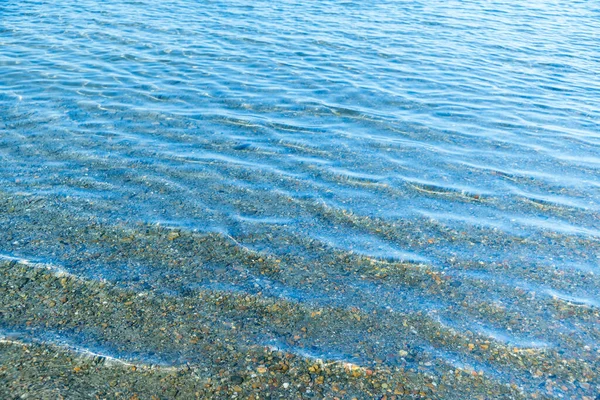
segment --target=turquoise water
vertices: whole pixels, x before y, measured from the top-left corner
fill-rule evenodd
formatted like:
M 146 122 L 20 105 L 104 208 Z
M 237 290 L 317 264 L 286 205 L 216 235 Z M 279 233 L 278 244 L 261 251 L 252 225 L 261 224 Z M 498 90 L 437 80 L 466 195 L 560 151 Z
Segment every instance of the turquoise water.
M 492 344 L 560 354 L 565 360 L 578 359 L 591 369 L 599 367 L 600 248 L 600 8 L 593 2 L 521 1 L 376 1 L 367 3 L 270 1 L 8 1 L 0 3 L 0 185 L 2 198 L 33 205 L 18 212 L 0 208 L 0 257 L 50 265 L 85 279 L 110 281 L 130 290 L 180 298 L 204 291 L 234 292 L 289 301 L 309 310 L 327 307 L 420 317 L 448 332 L 487 340 Z M 409 336 L 386 335 L 386 317 L 382 315 L 377 343 L 364 353 L 364 329 L 347 323 L 341 331 L 308 337 L 300 345 L 288 343 L 288 333 L 262 326 L 251 336 L 255 344 L 268 345 L 306 356 L 369 363 L 416 366 L 420 359 L 397 356 L 397 347 L 406 345 L 414 354 L 452 365 L 484 370 L 500 382 L 515 383 L 527 393 L 548 379 L 517 366 L 497 364 L 466 349 L 446 347 L 420 331 L 407 330 Z M 157 225 L 177 235 L 213 235 L 243 251 L 282 263 L 276 273 L 254 271 L 238 259 L 196 254 L 173 238 L 170 249 L 148 256 L 118 249 L 115 238 L 93 237 L 97 226 L 141 232 Z M 129 352 L 127 343 L 107 343 L 93 333 L 30 328 L 24 324 L 4 323 L 3 329 L 41 340 L 63 341 L 128 358 L 148 356 L 170 365 L 199 357 L 151 350 L 152 356 Z M 579 390 L 594 394 L 600 382 L 595 375 L 583 389 L 567 375 L 551 377 L 560 383 L 547 394 L 557 396 Z M 355 258 L 389 271 L 380 276 L 356 267 Z M 392 273 L 401 266 L 419 277 L 418 282 Z M 194 267 L 186 272 L 172 267 L 178 260 Z

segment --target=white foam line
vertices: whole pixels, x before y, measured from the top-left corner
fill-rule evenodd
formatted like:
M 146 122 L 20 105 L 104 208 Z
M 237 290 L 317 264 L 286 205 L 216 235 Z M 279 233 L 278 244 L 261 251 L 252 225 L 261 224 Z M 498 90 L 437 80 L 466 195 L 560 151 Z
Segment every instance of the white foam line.
M 66 344 L 56 343 L 50 343 L 53 347 L 64 348 L 73 351 L 77 353 L 82 357 L 94 359 L 95 358 L 102 358 L 106 361 L 104 363 L 109 366 L 112 364 L 118 364 L 130 367 L 137 365 L 105 354 L 94 352 L 88 349 L 76 346 Z
M 546 289 L 544 292 L 553 298 L 563 302 L 564 303 L 574 307 L 595 308 L 600 308 L 600 303 L 593 299 L 587 298 L 583 298 L 572 296 L 550 289 Z
M 238 241 L 232 236 L 226 233 L 221 232 L 220 234 L 224 237 L 232 241 L 240 248 L 248 253 L 257 255 L 261 257 L 268 258 L 270 258 L 270 255 L 262 253 L 258 251 L 251 249 L 246 246 L 245 246 Z
M 28 347 L 32 345 L 29 343 L 23 342 L 18 340 L 10 339 L 6 337 L 0 337 L 0 343 L 3 344 L 9 344 L 17 346 L 26 346 Z
M 0 254 L 0 260 L 15 261 L 20 264 L 28 266 L 37 269 L 44 269 L 52 272 L 54 276 L 59 277 L 67 277 L 76 280 L 80 282 L 85 282 L 87 281 L 78 276 L 67 271 L 63 268 L 52 264 L 37 262 L 18 257 L 8 256 L 9 255 Z M 100 279 L 101 282 L 107 282 L 106 280 Z
M 334 360 L 326 362 L 325 360 L 319 357 L 313 355 L 306 351 L 294 348 L 295 349 L 288 349 L 286 350 L 276 345 L 268 344 L 263 347 L 267 347 L 269 350 L 282 353 L 289 353 L 294 354 L 299 356 L 313 361 L 322 367 L 325 366 L 339 365 L 348 370 L 355 370 L 359 369 L 364 370 L 367 368 L 353 363 L 347 361 L 339 360 Z
M 138 366 L 136 367 L 157 368 L 166 371 L 178 371 L 182 368 L 174 366 L 163 366 L 156 364 L 135 363 L 126 361 L 118 358 L 101 353 L 95 352 L 85 348 L 64 343 L 58 342 L 47 342 L 35 340 L 35 343 L 61 349 L 66 349 L 75 352 L 81 357 L 90 359 L 99 358 L 103 358 L 105 365 L 109 366 L 117 364 L 129 367 Z M 0 336 L 0 344 L 8 344 L 18 346 L 22 346 L 31 347 L 33 343 L 29 343 L 18 339 L 11 339 L 6 336 Z

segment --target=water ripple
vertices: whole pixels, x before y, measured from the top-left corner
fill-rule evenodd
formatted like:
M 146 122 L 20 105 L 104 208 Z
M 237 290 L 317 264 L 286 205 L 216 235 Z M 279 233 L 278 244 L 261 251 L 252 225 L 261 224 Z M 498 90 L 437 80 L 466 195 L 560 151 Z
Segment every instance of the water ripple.
M 351 363 L 426 366 L 434 373 L 450 367 L 484 371 L 499 382 L 516 383 L 524 394 L 537 392 L 541 381 L 533 357 L 518 361 L 516 354 L 539 354 L 562 387 L 543 395 L 562 396 L 565 386 L 588 398 L 600 384 L 597 373 L 587 373 L 588 387 L 572 387 L 575 380 L 559 363 L 568 356 L 578 360 L 576 368 L 598 370 L 598 361 L 582 348 L 597 350 L 600 231 L 600 94 L 599 9 L 589 2 L 454 1 L 442 3 L 378 0 L 368 5 L 332 0 L 310 3 L 254 1 L 158 2 L 8 0 L 0 8 L 0 262 L 36 267 L 42 265 L 89 286 L 98 281 L 114 283 L 116 290 L 187 300 L 197 295 L 236 296 L 292 304 L 300 316 L 328 308 L 341 319 L 328 319 L 301 340 L 276 318 L 262 320 L 253 328 L 241 328 L 249 345 L 267 344 L 304 357 L 340 360 Z M 140 356 L 143 352 L 121 336 L 102 337 L 95 320 L 79 334 L 57 326 L 32 328 L 6 316 L 2 327 L 40 338 L 64 338 L 70 346 Z M 188 347 L 173 347 L 158 356 L 165 364 L 199 359 Z M 241 315 L 220 316 L 215 309 L 210 319 L 244 327 Z

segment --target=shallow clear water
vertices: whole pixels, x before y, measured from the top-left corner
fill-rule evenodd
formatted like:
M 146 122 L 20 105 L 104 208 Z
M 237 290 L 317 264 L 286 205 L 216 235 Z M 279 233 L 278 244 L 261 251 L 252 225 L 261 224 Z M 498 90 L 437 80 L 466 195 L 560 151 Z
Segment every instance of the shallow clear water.
M 183 298 L 207 290 L 287 300 L 308 311 L 328 307 L 378 314 L 371 342 L 362 325 L 342 321 L 335 332 L 324 326 L 294 342 L 292 329 L 272 328 L 266 323 L 248 333 L 250 343 L 277 347 L 308 357 L 409 366 L 420 360 L 399 356 L 403 347 L 439 363 L 485 371 L 500 382 L 515 383 L 528 394 L 548 379 L 519 365 L 494 361 L 468 348 L 441 343 L 423 327 L 386 334 L 391 315 L 434 327 L 443 335 L 482 340 L 501 346 L 552 352 L 592 369 L 599 366 L 600 317 L 600 8 L 593 2 L 521 1 L 375 1 L 362 4 L 332 0 L 300 3 L 292 1 L 7 1 L 0 3 L 0 213 L 0 257 L 50 265 L 87 280 L 107 280 L 125 289 Z M 135 351 L 126 343 L 108 342 L 92 330 L 37 329 L 7 319 L 2 329 L 51 341 L 62 341 L 127 358 L 148 358 L 172 365 L 200 357 L 183 349 Z M 171 240 L 143 253 L 117 244 L 158 224 L 169 232 Z M 595 374 L 583 389 L 566 376 L 553 376 L 559 383 L 546 394 L 559 396 L 579 389 L 592 394 L 600 382 Z M 214 249 L 204 254 L 181 243 L 177 235 L 214 238 Z M 229 246 L 278 266 L 265 270 L 251 266 L 240 255 L 218 255 Z M 10 203 L 32 206 L 11 208 Z

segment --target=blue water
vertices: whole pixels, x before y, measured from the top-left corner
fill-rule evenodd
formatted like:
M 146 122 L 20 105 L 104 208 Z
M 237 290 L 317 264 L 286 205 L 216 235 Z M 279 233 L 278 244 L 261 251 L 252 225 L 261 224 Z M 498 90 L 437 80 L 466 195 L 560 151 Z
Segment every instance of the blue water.
M 567 358 L 585 358 L 588 366 L 598 366 L 600 286 L 600 7 L 594 1 L 377 1 L 362 3 L 331 0 L 314 2 L 276 1 L 4 1 L 0 5 L 0 182 L 2 197 L 37 199 L 72 217 L 132 229 L 143 223 L 198 234 L 217 234 L 250 252 L 306 263 L 307 269 L 284 268 L 278 276 L 261 277 L 223 261 L 203 262 L 196 268 L 211 279 L 185 277 L 175 285 L 165 278 L 163 265 L 127 255 L 121 263 L 110 262 L 111 244 L 79 242 L 63 252 L 55 243 L 77 236 L 35 209 L 19 217 L 0 209 L 0 253 L 5 256 L 53 264 L 85 279 L 105 279 L 137 291 L 139 284 L 166 295 L 183 296 L 186 290 L 223 290 L 291 300 L 307 308 L 325 306 L 426 314 L 431 321 L 460 333 L 486 336 L 491 342 L 526 348 L 561 349 Z M 405 264 L 454 282 L 455 298 L 429 292 L 427 287 L 370 277 L 325 265 L 334 255 L 360 257 L 384 265 Z M 349 326 L 346 343 L 323 336 L 311 344 L 317 357 L 343 357 L 356 351 L 362 333 Z M 497 380 L 537 388 L 540 381 L 526 371 L 479 359 L 482 368 L 498 373 Z M 431 347 L 428 338 L 420 337 L 422 349 L 454 365 L 469 364 L 470 353 Z M 390 337 L 374 351 L 384 353 L 404 338 Z M 278 343 L 275 334 L 256 338 L 257 344 Z M 96 252 L 93 260 L 74 256 L 83 249 Z M 43 221 L 45 227 L 28 233 L 32 221 Z M 377 354 L 352 360 L 369 363 Z M 565 307 L 576 310 L 559 318 Z M 569 393 L 569 387 L 549 394 Z

